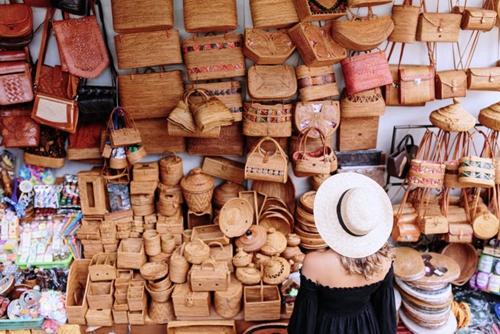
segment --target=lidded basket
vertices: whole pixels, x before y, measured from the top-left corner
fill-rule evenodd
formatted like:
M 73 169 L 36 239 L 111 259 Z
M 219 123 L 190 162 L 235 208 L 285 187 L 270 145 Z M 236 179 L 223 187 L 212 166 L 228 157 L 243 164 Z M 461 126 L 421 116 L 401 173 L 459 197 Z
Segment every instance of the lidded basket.
M 214 205 L 218 207 L 218 208 L 222 208 L 225 203 L 231 199 L 238 198 L 238 192 L 246 190 L 242 185 L 234 183 L 230 181 L 226 181 L 216 188 L 215 187 L 213 198 Z
M 192 212 L 207 212 L 210 208 L 214 190 L 214 180 L 212 177 L 202 173 L 202 169 L 198 167 L 191 170 L 188 176 L 181 180 L 181 188 L 186 203 Z
M 277 256 L 273 256 L 270 260 L 265 263 L 263 270 L 263 279 L 264 283 L 269 284 L 274 284 L 272 285 L 280 284 L 286 280 L 289 276 L 291 267 L 289 262 L 285 259 L 281 257 Z
M 246 285 L 253 285 L 258 284 L 261 280 L 261 272 L 256 268 L 255 268 L 253 263 L 251 263 L 246 267 L 241 267 L 237 268 L 235 274 L 236 274 L 236 278 L 242 283 Z
M 274 228 L 270 228 L 267 234 L 267 238 L 265 244 L 260 248 L 260 252 L 266 255 L 273 255 L 282 253 L 286 248 L 287 244 L 287 240 L 285 236 L 280 232 L 276 231 Z

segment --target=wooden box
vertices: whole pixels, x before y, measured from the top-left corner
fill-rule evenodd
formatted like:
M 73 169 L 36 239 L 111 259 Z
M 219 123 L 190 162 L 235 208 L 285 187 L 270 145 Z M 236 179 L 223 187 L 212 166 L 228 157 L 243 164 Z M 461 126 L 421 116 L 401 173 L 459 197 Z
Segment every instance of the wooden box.
M 209 292 L 195 292 L 191 291 L 189 287 L 189 283 L 184 283 L 180 284 L 176 284 L 174 290 L 172 294 L 172 298 L 174 307 L 174 312 L 177 318 L 178 317 L 186 316 L 191 317 L 202 317 L 210 315 L 211 295 Z
M 114 286 L 113 281 L 108 281 L 96 282 L 88 281 L 88 287 L 87 300 L 89 309 L 97 310 L 100 309 L 110 309 L 113 307 L 114 295 Z
M 206 260 L 200 265 L 193 265 L 189 272 L 189 280 L 192 291 L 200 292 L 207 291 L 225 291 L 228 289 L 230 280 L 230 272 L 228 268 L 227 263 L 223 261 Z
M 130 281 L 128 288 L 127 297 L 128 307 L 129 311 L 138 311 L 142 310 L 146 307 L 147 301 L 147 297 L 145 289 L 145 281 Z
M 111 309 L 101 309 L 97 310 L 89 309 L 86 314 L 86 319 L 88 327 L 89 326 L 112 326 L 113 322 L 112 313 L 111 314 Z
M 182 334 L 180 333 L 189 334 L 201 333 L 203 334 L 207 333 L 228 334 L 236 334 L 236 328 L 234 320 L 200 320 L 196 321 L 169 321 L 167 325 L 167 334 Z
M 121 240 L 118 248 L 117 259 L 117 268 L 122 269 L 141 269 L 142 265 L 146 263 L 146 255 L 144 250 L 143 239 L 141 238 L 130 238 Z
M 280 319 L 281 307 L 281 301 L 280 292 L 277 286 L 263 285 L 258 286 L 244 286 L 244 321 L 257 321 L 276 320 Z
M 210 225 L 212 221 L 212 206 L 210 206 L 210 210 L 205 212 L 194 212 L 190 210 L 188 210 L 187 217 L 188 229 L 192 229 L 195 227 Z
M 222 179 L 227 181 L 231 181 L 235 183 L 240 184 L 244 181 L 244 168 L 245 164 L 240 162 L 234 161 L 226 158 L 220 157 L 205 157 L 202 166 L 202 172 L 208 175 Z
M 128 311 L 128 314 L 129 324 L 134 325 L 143 325 L 145 324 L 145 320 L 146 310 L 144 307 L 144 309 L 136 311 Z
M 77 174 L 79 189 L 79 194 L 81 202 L 81 210 L 84 215 L 104 215 L 106 211 L 106 196 L 105 181 L 100 172 L 95 170 L 89 171 L 82 171 Z
M 132 175 L 133 177 L 133 181 L 159 181 L 159 167 L 158 162 L 140 162 L 142 163 L 137 163 L 133 165 Z
M 138 181 L 134 180 L 130 182 L 130 194 L 133 195 L 138 195 L 142 194 L 149 195 L 154 195 L 156 190 L 158 181 Z M 154 199 L 153 202 L 154 204 Z
M 89 274 L 91 281 L 95 282 L 100 281 L 108 281 L 116 279 L 116 254 L 105 254 L 103 253 L 94 255 L 90 264 L 89 269 Z
M 89 271 L 89 267 L 91 260 L 83 259 L 75 259 L 71 265 L 68 277 L 66 305 L 66 311 L 68 319 L 68 323 L 75 324 L 86 325 L 86 320 L 85 315 L 88 309 L 87 298 L 87 283 Z
M 377 138 L 378 134 L 379 116 L 375 117 L 367 117 L 345 118 L 341 118 L 341 119 L 338 131 L 337 143 L 339 151 L 347 151 L 360 150 L 375 149 L 377 146 Z
M 204 243 L 209 244 L 213 242 L 217 242 L 223 245 L 227 245 L 230 243 L 230 239 L 222 233 L 221 229 L 220 229 L 219 225 L 208 225 L 204 226 L 197 226 L 192 229 L 192 233 L 191 240 L 201 239 Z
M 126 310 L 122 311 L 123 310 L 116 310 L 114 307 L 112 310 L 113 318 L 113 322 L 116 324 L 127 324 L 129 323 L 128 318 L 128 313 Z

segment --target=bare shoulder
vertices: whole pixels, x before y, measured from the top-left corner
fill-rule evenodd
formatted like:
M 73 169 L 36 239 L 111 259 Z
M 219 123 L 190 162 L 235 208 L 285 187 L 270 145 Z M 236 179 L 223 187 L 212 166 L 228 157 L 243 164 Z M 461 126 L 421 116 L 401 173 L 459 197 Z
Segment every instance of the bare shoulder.
M 302 270 L 302 274 L 308 278 L 314 281 L 318 281 L 323 273 L 328 272 L 335 272 L 335 268 L 340 265 L 341 266 L 340 262 L 337 256 L 333 251 L 328 250 L 323 252 L 312 252 L 307 254 L 303 262 Z

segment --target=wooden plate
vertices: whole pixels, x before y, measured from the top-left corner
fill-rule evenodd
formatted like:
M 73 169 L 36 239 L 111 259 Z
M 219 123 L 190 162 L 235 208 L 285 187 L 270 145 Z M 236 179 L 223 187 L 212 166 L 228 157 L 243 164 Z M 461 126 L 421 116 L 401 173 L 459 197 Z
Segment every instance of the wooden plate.
M 408 247 L 395 247 L 394 271 L 394 275 L 399 278 L 405 281 L 412 281 L 417 280 L 421 278 L 425 275 L 425 266 L 422 260 L 421 255 L 418 251 L 412 248 Z

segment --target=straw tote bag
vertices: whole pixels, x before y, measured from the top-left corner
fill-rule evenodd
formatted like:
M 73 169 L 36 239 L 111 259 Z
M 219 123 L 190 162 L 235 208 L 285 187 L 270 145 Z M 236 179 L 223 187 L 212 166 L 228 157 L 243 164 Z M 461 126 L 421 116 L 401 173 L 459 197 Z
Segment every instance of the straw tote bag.
M 342 91 L 340 102 L 340 114 L 342 118 L 367 117 L 381 116 L 385 114 L 386 106 L 380 87 L 375 88 L 363 91 L 350 95 L 348 95 L 345 89 Z
M 458 172 L 459 182 L 466 187 L 475 187 L 484 188 L 493 187 L 495 184 L 495 165 L 491 156 L 493 151 L 491 143 L 487 135 L 482 130 L 477 130 L 470 134 L 466 144 L 466 148 L 468 155 L 460 158 Z M 475 148 L 474 137 L 478 133 L 484 137 L 484 143 L 482 151 L 479 155 Z
M 215 1 L 211 0 L 183 0 L 184 27 L 186 31 L 190 33 L 211 32 L 225 32 L 235 30 L 238 26 L 237 9 L 236 0 L 219 0 Z
M 412 5 L 412 0 L 403 0 L 401 5 L 393 4 L 391 16 L 394 23 L 394 29 L 388 37 L 388 41 L 392 42 L 407 43 L 414 43 L 415 39 L 419 15 L 421 6 L 416 6 Z
M 467 89 L 472 90 L 496 91 L 500 91 L 500 67 L 495 67 L 473 68 L 468 68 L 466 72 L 467 74 Z
M 255 28 L 245 28 L 245 42 L 243 51 L 245 56 L 251 60 L 256 64 L 268 65 L 285 63 L 287 59 L 291 56 L 295 49 L 295 45 L 290 38 L 286 29 L 277 30 L 273 32 L 269 32 Z
M 439 189 L 443 187 L 445 174 L 445 165 L 441 161 L 441 148 L 438 144 L 438 137 L 434 132 L 427 130 L 420 142 L 416 157 L 411 160 L 411 165 L 408 174 L 408 185 L 420 188 L 435 188 Z
M 127 110 L 134 119 L 166 118 L 175 107 L 181 98 L 184 91 L 183 84 L 182 70 L 165 71 L 160 66 L 160 71 L 155 71 L 151 69 L 147 69 L 144 73 L 135 73 L 118 75 L 118 89 L 121 106 Z
M 489 31 L 495 26 L 497 19 L 497 12 L 493 10 L 492 1 L 489 0 L 485 1 L 483 7 L 472 7 L 467 5 L 467 0 L 464 1 L 464 6 L 460 6 L 457 0 L 457 5 L 452 8 L 452 12 L 458 14 L 462 15 L 461 24 L 460 26 L 461 30 Z
M 247 136 L 260 137 L 264 136 L 281 137 L 287 137 L 291 136 L 292 130 L 292 118 L 293 104 L 287 104 L 263 103 L 251 102 L 244 102 L 243 123 L 243 134 Z
M 269 181 L 273 182 L 286 183 L 288 179 L 288 159 L 284 151 L 276 141 L 270 137 L 263 137 L 254 147 L 247 157 L 245 165 L 245 171 L 244 175 L 245 179 Z M 272 149 L 267 151 L 263 149 L 262 144 L 265 142 L 270 142 Z
M 416 35 L 416 40 L 423 42 L 458 42 L 461 21 L 462 19 L 462 15 L 449 12 L 448 13 L 430 12 L 427 11 L 425 0 L 423 0 L 423 11 L 419 16 Z M 437 3 L 437 9 L 439 9 L 439 0 Z
M 300 21 L 297 13 L 295 7 L 293 0 L 283 0 L 279 1 L 271 0 L 250 0 L 250 5 L 253 27 L 258 28 L 285 28 L 297 23 Z
M 324 100 L 326 101 L 302 102 L 297 102 L 294 114 L 294 125 L 297 130 L 302 133 L 304 131 L 308 129 L 319 129 L 317 130 L 307 132 L 310 137 L 321 138 L 321 136 L 328 137 L 332 135 L 338 128 L 340 121 L 340 107 L 338 101 L 330 100 Z
M 182 41 L 182 47 L 189 81 L 207 80 L 229 78 L 243 76 L 246 74 L 245 59 L 243 52 L 243 34 L 227 33 L 223 35 L 191 36 Z
M 174 27 L 174 15 L 173 0 L 151 0 L 147 1 L 139 0 L 111 0 L 113 23 L 114 32 L 120 33 L 137 32 L 157 30 L 165 30 Z
M 333 172 L 337 169 L 337 159 L 331 146 L 327 145 L 326 139 L 323 133 L 318 128 L 309 127 L 299 135 L 300 140 L 298 151 L 294 152 L 292 158 L 292 163 L 294 175 L 298 177 L 306 177 L 321 174 L 329 174 Z M 321 145 L 312 151 L 307 150 L 307 143 L 308 133 L 313 130 L 320 134 L 321 141 Z
M 458 132 L 457 134 L 451 143 L 450 151 L 445 153 L 448 155 L 444 158 L 445 170 L 444 187 L 449 188 L 462 188 L 465 186 L 459 182 L 458 172 L 459 162 L 459 158 L 465 153 L 465 145 L 468 135 L 464 132 Z M 448 151 L 447 149 L 444 150 Z
M 248 93 L 251 99 L 256 101 L 269 100 L 288 100 L 297 92 L 297 82 L 294 67 L 287 65 L 256 65 L 249 68 L 247 78 L 248 83 L 247 84 Z

